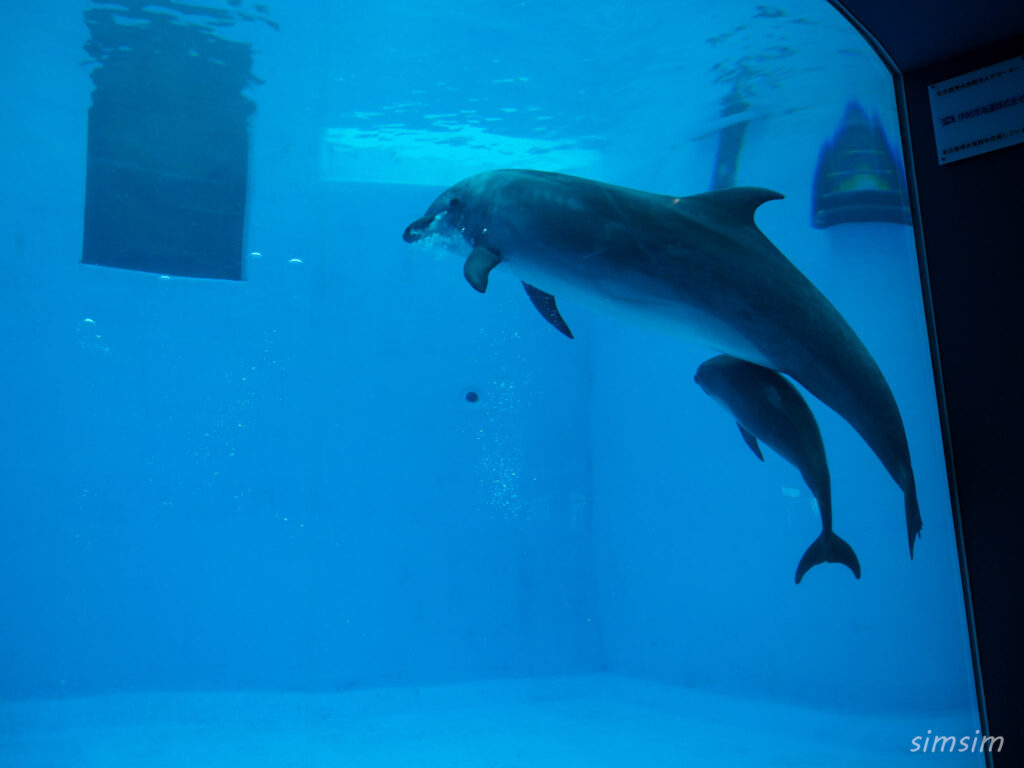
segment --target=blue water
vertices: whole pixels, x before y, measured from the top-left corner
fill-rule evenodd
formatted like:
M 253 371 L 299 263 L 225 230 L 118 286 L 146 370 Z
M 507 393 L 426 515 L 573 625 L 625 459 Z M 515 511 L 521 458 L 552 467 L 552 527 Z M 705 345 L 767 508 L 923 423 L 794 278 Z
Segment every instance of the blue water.
M 0 125 L 0 338 L 5 362 L 0 372 L 0 765 L 613 765 L 750 764 L 902 765 L 924 731 L 971 736 L 981 729 L 914 237 L 909 225 L 866 223 L 811 228 L 811 184 L 818 155 L 852 99 L 876 115 L 900 157 L 892 76 L 858 35 L 825 3 L 568 2 L 342 3 L 215 4 L 233 23 L 211 31 L 254 48 L 245 236 L 245 281 L 202 280 L 80 264 L 91 90 L 84 1 L 47 0 L 8 9 L 0 91 L 11 108 Z M 558 305 L 577 337 L 568 341 L 539 318 L 513 275 L 497 270 L 484 297 L 465 284 L 459 259 L 400 237 L 442 189 L 475 172 L 508 166 L 555 170 L 664 194 L 692 195 L 709 189 L 722 122 L 721 99 L 739 87 L 751 114 L 734 181 L 784 192 L 757 212 L 757 225 L 835 304 L 871 351 L 895 395 L 906 427 L 925 529 L 909 560 L 900 491 L 852 427 L 809 395 L 831 467 L 836 530 L 856 549 L 864 573 L 858 581 L 842 565 L 819 565 L 795 586 L 795 564 L 821 528 L 813 498 L 796 469 L 768 450 L 764 465 L 750 455 L 729 415 L 692 383 L 696 367 L 716 352 L 565 300 Z M 153 3 L 178 23 L 210 24 L 195 8 Z

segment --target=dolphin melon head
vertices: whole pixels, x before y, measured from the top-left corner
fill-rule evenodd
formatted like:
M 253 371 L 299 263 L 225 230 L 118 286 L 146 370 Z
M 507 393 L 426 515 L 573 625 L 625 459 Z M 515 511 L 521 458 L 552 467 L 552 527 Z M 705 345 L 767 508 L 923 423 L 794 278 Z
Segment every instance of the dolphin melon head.
M 437 235 L 444 238 L 460 235 L 469 239 L 466 230 L 467 208 L 456 187 L 452 187 L 440 195 L 429 207 L 424 215 L 411 223 L 404 231 L 403 238 L 406 242 L 413 243 L 431 235 Z

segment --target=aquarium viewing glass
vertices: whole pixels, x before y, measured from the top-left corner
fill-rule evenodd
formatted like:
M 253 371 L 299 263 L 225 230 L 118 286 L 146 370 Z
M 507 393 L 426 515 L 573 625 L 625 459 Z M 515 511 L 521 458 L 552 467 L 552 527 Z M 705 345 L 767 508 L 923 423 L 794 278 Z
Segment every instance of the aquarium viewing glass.
M 0 766 L 203 766 L 902 766 L 941 751 L 946 765 L 983 766 L 994 743 L 983 728 L 893 76 L 861 34 L 828 2 L 503 1 L 453 3 L 211 0 L 41 0 L 5 8 L 0 240 L 3 346 L 0 535 Z

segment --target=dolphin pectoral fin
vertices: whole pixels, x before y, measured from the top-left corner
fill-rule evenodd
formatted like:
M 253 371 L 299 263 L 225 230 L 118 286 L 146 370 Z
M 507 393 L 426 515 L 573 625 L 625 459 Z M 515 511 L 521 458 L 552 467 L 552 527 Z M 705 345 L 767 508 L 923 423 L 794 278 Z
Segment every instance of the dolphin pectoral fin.
M 555 297 L 527 283 L 522 282 L 527 294 L 533 304 L 544 318 L 555 328 L 570 339 L 574 338 L 573 334 L 557 308 Z
M 825 562 L 845 564 L 851 570 L 857 579 L 862 575 L 858 559 L 853 549 L 847 542 L 830 530 L 823 532 L 807 550 L 799 562 L 795 579 L 795 583 L 799 584 L 806 573 L 811 567 Z
M 464 276 L 474 289 L 482 294 L 487 290 L 489 272 L 502 261 L 501 257 L 486 248 L 478 246 L 474 248 L 468 257 L 464 265 Z
M 745 443 L 751 448 L 757 458 L 763 462 L 764 462 L 764 458 L 755 435 L 749 431 L 738 422 L 737 425 Z
M 914 547 L 916 539 L 921 537 L 922 521 L 916 495 L 916 490 L 911 480 L 909 487 L 905 492 L 905 512 L 909 542 L 910 558 L 913 559 L 914 551 Z

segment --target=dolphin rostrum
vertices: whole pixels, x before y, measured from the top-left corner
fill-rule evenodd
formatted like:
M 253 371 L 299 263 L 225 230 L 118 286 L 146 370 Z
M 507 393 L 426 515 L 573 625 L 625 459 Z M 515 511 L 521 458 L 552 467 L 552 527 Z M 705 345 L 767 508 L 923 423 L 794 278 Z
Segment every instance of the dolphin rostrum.
M 758 443 L 760 439 L 798 469 L 817 501 L 822 523 L 822 532 L 806 551 L 798 565 L 795 580 L 798 585 L 809 568 L 824 562 L 841 563 L 849 567 L 856 577 L 860 579 L 860 565 L 855 553 L 848 543 L 833 532 L 830 476 L 823 442 L 817 422 L 805 400 L 788 380 L 776 371 L 727 355 L 719 355 L 699 365 L 694 380 L 712 398 L 728 410 L 736 420 L 743 439 L 760 460 L 765 461 Z
M 620 311 L 669 327 L 685 337 L 719 351 L 788 374 L 844 418 L 860 434 L 904 493 L 906 522 L 911 558 L 921 522 L 906 435 L 896 402 L 878 366 L 850 326 L 830 302 L 756 227 L 753 214 L 763 202 L 783 198 L 777 191 L 750 187 L 723 189 L 686 197 L 663 196 L 562 174 L 527 170 L 500 170 L 474 175 L 445 190 L 403 234 L 408 243 L 433 234 L 465 241 L 472 249 L 464 265 L 464 276 L 477 291 L 486 291 L 490 270 L 503 263 L 521 278 L 533 303 L 551 324 L 568 337 L 572 334 L 557 308 L 555 296 L 571 296 L 606 310 Z

